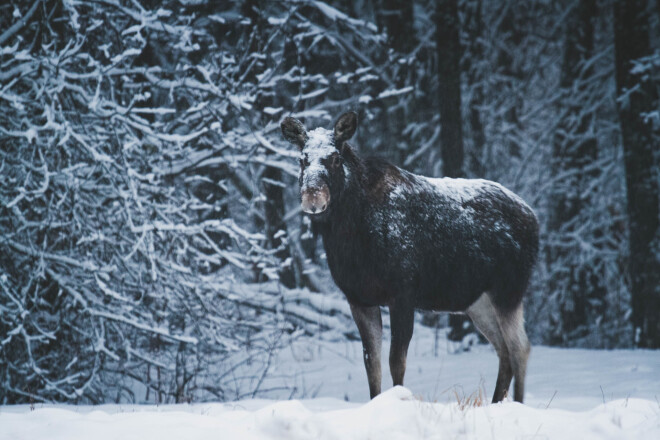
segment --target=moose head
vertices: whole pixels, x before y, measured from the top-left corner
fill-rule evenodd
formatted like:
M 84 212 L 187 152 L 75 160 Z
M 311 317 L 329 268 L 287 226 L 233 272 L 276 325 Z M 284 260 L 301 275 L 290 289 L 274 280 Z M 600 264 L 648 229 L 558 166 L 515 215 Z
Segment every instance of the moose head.
M 343 189 L 349 172 L 345 165 L 346 142 L 354 135 L 357 127 L 357 115 L 353 112 L 348 112 L 340 116 L 332 131 L 321 127 L 308 131 L 300 121 L 294 118 L 288 117 L 282 121 L 281 128 L 284 138 L 300 148 L 300 172 L 299 179 L 301 198 L 301 206 L 304 212 L 312 215 L 319 216 L 329 210 L 332 197 L 337 197 Z

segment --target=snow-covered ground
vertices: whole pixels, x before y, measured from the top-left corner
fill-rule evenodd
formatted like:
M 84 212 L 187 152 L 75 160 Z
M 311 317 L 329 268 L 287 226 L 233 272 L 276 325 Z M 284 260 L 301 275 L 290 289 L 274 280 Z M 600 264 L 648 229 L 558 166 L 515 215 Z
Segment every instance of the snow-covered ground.
M 632 350 L 599 351 L 534 347 L 530 361 L 525 405 L 510 402 L 489 405 L 497 370 L 497 358 L 490 346 L 476 346 L 468 353 L 448 354 L 454 349 L 442 338 L 434 355 L 435 342 L 431 331 L 418 327 L 410 349 L 405 387 L 391 388 L 386 356 L 388 345 L 384 343 L 384 393 L 370 403 L 359 342 L 342 343 L 312 342 L 293 344 L 273 360 L 273 376 L 264 382 L 263 389 L 276 388 L 267 395 L 273 399 L 245 400 L 229 403 L 148 406 L 141 405 L 68 406 L 64 405 L 0 406 L 0 439 L 136 439 L 157 438 L 161 440 L 186 438 L 197 439 L 361 439 L 446 438 L 485 439 L 625 439 L 660 438 L 660 351 Z M 474 401 L 484 400 L 482 406 L 474 406 Z
M 553 408 L 571 410 L 587 410 L 614 400 L 632 398 L 641 398 L 656 402 L 660 397 L 660 350 L 602 350 L 568 349 L 534 346 L 530 356 L 526 386 L 525 405 L 537 408 Z M 405 386 L 425 401 L 445 403 L 456 402 L 456 393 L 468 396 L 481 390 L 490 402 L 498 369 L 498 358 L 492 346 L 484 344 L 471 347 L 470 351 L 454 355 L 460 347 L 440 335 L 437 346 L 432 329 L 417 324 L 409 350 L 405 380 Z M 353 402 L 365 402 L 370 398 L 362 358 L 362 351 L 360 342 L 332 344 L 319 341 L 313 344 L 294 344 L 273 361 L 272 379 L 266 381 L 263 389 L 285 384 L 285 389 L 273 392 L 267 396 L 274 399 L 322 397 L 333 397 Z M 383 343 L 383 390 L 392 386 L 388 360 L 389 342 Z
M 387 391 L 366 404 L 347 403 L 334 399 L 321 399 L 309 401 L 252 401 L 229 404 L 201 404 L 166 406 L 136 406 L 110 405 L 97 408 L 50 406 L 30 411 L 28 407 L 4 408 L 0 418 L 0 437 L 13 440 L 130 439 L 305 439 L 417 439 L 422 438 L 509 439 L 651 439 L 660 437 L 660 409 L 657 402 L 639 399 L 619 400 L 600 405 L 591 411 L 573 412 L 556 409 L 539 409 L 514 403 L 462 408 L 457 404 L 430 403 L 417 398 L 407 388 L 397 387 Z

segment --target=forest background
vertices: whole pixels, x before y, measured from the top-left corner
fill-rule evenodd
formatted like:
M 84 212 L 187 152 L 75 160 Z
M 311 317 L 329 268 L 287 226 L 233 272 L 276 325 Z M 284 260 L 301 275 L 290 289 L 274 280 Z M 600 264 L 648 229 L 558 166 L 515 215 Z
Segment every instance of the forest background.
M 246 366 L 253 376 L 244 396 L 258 396 L 276 351 L 296 338 L 353 339 L 358 336 L 345 300 L 330 278 L 321 243 L 299 208 L 297 152 L 280 137 L 279 122 L 287 114 L 303 120 L 308 127 L 330 127 L 338 115 L 350 109 L 359 113 L 359 128 L 353 143 L 361 155 L 379 155 L 411 171 L 430 176 L 485 178 L 498 181 L 523 197 L 536 211 L 541 223 L 541 253 L 525 304 L 527 331 L 535 344 L 598 348 L 631 347 L 660 348 L 660 0 L 569 0 L 414 0 L 264 1 L 11 0 L 0 5 L 0 403 L 63 401 L 76 403 L 226 400 L 228 383 L 235 383 Z M 474 330 L 459 316 L 420 314 L 417 320 L 462 341 Z

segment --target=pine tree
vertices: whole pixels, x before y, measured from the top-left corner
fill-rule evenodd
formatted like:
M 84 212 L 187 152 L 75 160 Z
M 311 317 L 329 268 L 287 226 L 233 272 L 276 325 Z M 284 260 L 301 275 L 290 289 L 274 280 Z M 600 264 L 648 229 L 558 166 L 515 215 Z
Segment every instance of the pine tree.
M 639 347 L 660 348 L 660 220 L 658 168 L 654 153 L 660 150 L 660 139 L 653 132 L 652 120 L 647 115 L 658 108 L 657 85 L 648 71 L 638 75 L 637 63 L 652 55 L 650 44 L 649 4 L 642 0 L 622 0 L 615 3 L 614 13 L 615 27 L 616 77 L 619 117 L 623 143 L 629 224 L 629 268 L 632 303 L 632 323 L 634 327 L 634 344 Z
M 593 69 L 589 64 L 594 54 L 594 21 L 596 17 L 596 0 L 580 0 L 567 15 L 564 36 L 564 50 L 560 83 L 561 98 L 558 106 L 560 118 L 554 137 L 552 156 L 552 172 L 553 186 L 550 194 L 548 227 L 550 234 L 547 256 L 550 275 L 548 286 L 548 295 L 556 294 L 561 298 L 560 319 L 554 333 L 555 342 L 562 343 L 583 336 L 588 332 L 588 324 L 601 314 L 605 290 L 600 281 L 596 261 L 586 257 L 582 259 L 580 242 L 572 238 L 584 227 L 585 211 L 591 209 L 588 189 L 591 182 L 599 176 L 594 164 L 597 157 L 597 144 L 595 124 L 595 113 L 584 111 L 585 104 L 593 100 Z

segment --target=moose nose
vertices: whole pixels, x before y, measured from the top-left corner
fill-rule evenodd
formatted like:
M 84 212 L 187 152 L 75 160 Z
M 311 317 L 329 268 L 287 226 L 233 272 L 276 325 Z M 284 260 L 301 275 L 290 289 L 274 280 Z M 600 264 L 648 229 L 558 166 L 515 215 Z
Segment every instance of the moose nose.
M 328 205 L 330 197 L 328 187 L 324 185 L 322 188 L 312 188 L 302 191 L 301 198 L 301 206 L 303 211 L 309 214 L 318 214 L 324 212 Z

